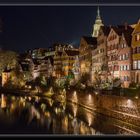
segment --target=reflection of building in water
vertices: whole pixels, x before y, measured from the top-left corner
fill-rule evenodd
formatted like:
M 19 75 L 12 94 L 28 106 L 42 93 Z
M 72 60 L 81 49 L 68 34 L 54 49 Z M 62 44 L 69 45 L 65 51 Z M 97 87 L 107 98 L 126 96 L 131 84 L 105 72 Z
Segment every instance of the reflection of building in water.
M 65 118 L 62 119 L 62 128 L 63 132 L 67 134 L 68 132 L 68 116 L 67 115 L 63 117 Z
M 1 108 L 6 108 L 6 96 L 5 98 L 4 94 L 1 94 Z
M 31 105 L 30 113 L 29 117 L 30 115 L 30 117 L 28 121 L 29 123 L 35 118 L 39 120 L 40 118 L 40 114 L 33 105 L 32 107 Z
M 73 104 L 72 106 L 72 110 L 74 117 L 76 117 L 78 108 L 77 104 Z
M 7 83 L 10 78 L 11 74 L 11 70 L 9 70 L 5 69 L 2 73 L 2 86 L 6 86 L 4 85 L 7 84 Z
M 78 102 L 77 93 L 75 90 L 72 96 L 72 100 L 75 104 L 76 103 Z
M 85 134 L 85 125 L 81 120 L 80 124 L 79 133 L 81 134 Z
M 79 127 L 77 118 L 75 118 L 72 120 L 73 132 L 75 134 L 79 134 Z
M 61 123 L 60 118 L 55 119 L 57 118 L 53 118 L 52 123 L 53 127 L 52 127 L 54 135 L 55 134 L 62 132 L 61 131 Z M 60 121 L 57 121 L 58 120 Z
M 46 111 L 45 114 L 47 127 L 48 130 L 52 128 L 49 127 L 52 127 L 50 126 L 52 121 L 51 116 L 49 111 Z
M 85 122 L 81 121 L 80 123 L 79 134 L 91 134 L 91 135 L 95 134 L 95 129 L 93 129 L 93 128 L 88 126 Z

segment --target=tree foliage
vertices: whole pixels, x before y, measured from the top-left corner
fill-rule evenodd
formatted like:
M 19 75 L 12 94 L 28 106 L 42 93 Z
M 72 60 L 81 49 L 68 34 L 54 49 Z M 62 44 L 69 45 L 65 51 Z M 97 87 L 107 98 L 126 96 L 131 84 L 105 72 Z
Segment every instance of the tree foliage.
M 16 52 L 10 51 L 6 51 L 2 50 L 1 52 L 0 50 L 0 75 L 2 72 L 6 67 L 11 68 L 15 68 L 17 66 L 18 62 L 18 54 Z
M 80 80 L 82 84 L 87 84 L 87 82 L 88 82 L 90 78 L 90 74 L 88 73 L 86 73 L 82 75 Z

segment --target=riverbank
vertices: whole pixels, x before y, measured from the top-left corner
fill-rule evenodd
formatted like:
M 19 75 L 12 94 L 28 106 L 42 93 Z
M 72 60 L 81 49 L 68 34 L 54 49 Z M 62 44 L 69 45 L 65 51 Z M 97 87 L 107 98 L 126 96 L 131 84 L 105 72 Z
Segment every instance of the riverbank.
M 116 119 L 120 121 L 121 125 L 122 124 L 126 123 L 128 128 L 130 129 L 130 127 L 133 132 L 134 128 L 136 131 L 140 133 L 140 110 L 140 99 L 131 98 L 119 96 L 102 94 L 99 92 L 83 93 L 85 92 L 77 92 L 72 90 L 68 90 L 66 96 L 67 101 L 71 102 L 80 106 L 92 112 L 96 112 L 96 113 L 111 117 L 112 119 Z M 29 96 L 34 97 L 32 96 L 47 97 L 42 94 L 34 94 L 30 91 L 28 91 L 22 90 L 24 91 L 18 90 L 14 90 L 2 89 L 1 92 L 2 92 L 13 95 L 22 96 Z
M 93 112 L 107 116 L 113 118 L 111 119 L 116 119 L 120 121 L 118 126 L 122 125 L 123 128 L 125 123 L 126 124 L 128 125 L 125 125 L 126 129 L 128 129 L 132 130 L 132 133 L 136 131 L 138 133 L 140 133 L 140 99 L 131 98 L 118 96 L 112 95 L 105 95 L 93 93 L 88 94 L 80 93 L 74 92 L 76 91 L 72 91 L 68 93 L 67 94 L 67 100 L 85 108 L 92 111 Z

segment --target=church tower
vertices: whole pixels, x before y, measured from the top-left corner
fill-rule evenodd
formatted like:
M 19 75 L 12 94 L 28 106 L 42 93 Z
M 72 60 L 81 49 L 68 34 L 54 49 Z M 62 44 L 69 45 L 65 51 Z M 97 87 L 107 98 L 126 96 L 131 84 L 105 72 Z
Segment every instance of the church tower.
M 92 37 L 98 37 L 100 26 L 104 26 L 103 25 L 102 21 L 100 15 L 99 5 L 97 9 L 97 14 L 96 18 L 95 23 L 93 26 L 93 30 Z

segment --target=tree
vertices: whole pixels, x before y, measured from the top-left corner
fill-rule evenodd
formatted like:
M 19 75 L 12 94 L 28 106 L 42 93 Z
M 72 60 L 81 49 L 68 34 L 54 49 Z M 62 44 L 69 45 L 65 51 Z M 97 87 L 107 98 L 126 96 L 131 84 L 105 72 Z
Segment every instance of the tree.
M 1 52 L 0 50 L 0 75 L 4 69 L 7 68 L 11 69 L 15 68 L 18 64 L 18 54 L 16 52 L 10 51 L 6 51 L 2 50 Z

